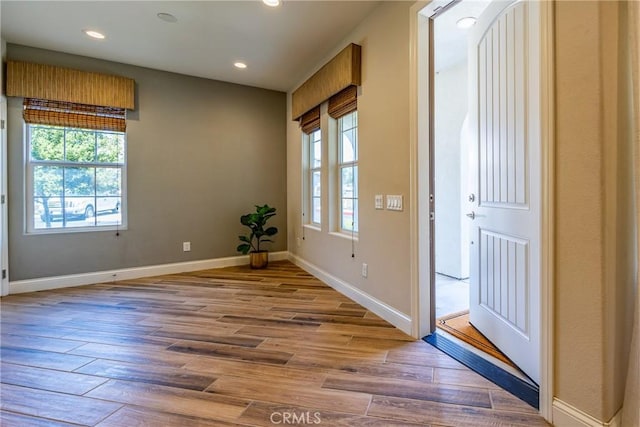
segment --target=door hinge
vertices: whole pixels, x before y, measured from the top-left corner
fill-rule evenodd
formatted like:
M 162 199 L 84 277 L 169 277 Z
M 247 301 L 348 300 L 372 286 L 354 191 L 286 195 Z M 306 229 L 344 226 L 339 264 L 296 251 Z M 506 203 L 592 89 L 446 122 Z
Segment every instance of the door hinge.
M 7 277 L 7 271 L 8 270 L 4 269 L 2 271 L 2 279 L 6 279 Z
M 1 120 L 0 121 L 0 129 L 5 129 L 5 120 L 3 119 Z
M 429 217 L 431 221 L 434 221 L 435 219 L 435 214 L 434 212 L 430 212 L 430 216 Z
M 0 195 L 0 204 L 5 204 L 6 200 L 6 198 L 4 194 L 2 195 Z

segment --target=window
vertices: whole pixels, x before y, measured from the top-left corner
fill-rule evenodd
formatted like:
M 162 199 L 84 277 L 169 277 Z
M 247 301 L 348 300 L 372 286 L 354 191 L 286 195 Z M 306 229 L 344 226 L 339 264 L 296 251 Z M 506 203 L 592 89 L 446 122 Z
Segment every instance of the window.
M 322 184 L 321 185 L 322 175 L 321 171 L 322 163 L 322 153 L 321 130 L 317 129 L 309 135 L 309 182 L 310 208 L 311 214 L 310 223 L 316 225 L 320 225 L 322 212 L 321 204 Z
M 43 232 L 72 229 L 76 230 L 119 227 L 123 225 L 123 215 L 125 178 L 125 153 L 126 137 L 124 132 L 97 130 L 35 124 L 27 124 L 27 186 L 26 190 L 27 232 Z
M 358 233 L 358 157 L 357 110 L 338 118 L 338 170 L 339 206 L 340 228 L 343 232 Z

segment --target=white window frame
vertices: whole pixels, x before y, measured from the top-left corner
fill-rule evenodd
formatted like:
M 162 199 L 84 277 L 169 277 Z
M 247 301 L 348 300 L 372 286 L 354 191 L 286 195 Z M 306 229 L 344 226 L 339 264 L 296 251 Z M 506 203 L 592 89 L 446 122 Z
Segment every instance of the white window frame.
M 338 232 L 343 233 L 357 235 L 359 230 L 358 211 L 359 186 L 358 179 L 359 174 L 355 174 L 353 192 L 352 190 L 353 197 L 347 199 L 352 201 L 353 210 L 352 213 L 352 228 L 347 228 L 343 222 L 344 216 L 344 202 L 343 193 L 342 170 L 347 169 L 358 170 L 358 149 L 359 145 L 358 136 L 358 116 L 357 110 L 338 118 L 337 135 L 337 165 L 336 169 L 337 173 L 337 201 L 336 205 L 338 208 Z M 343 140 L 345 133 L 355 130 L 355 142 L 354 157 L 352 161 L 343 161 Z M 344 118 L 354 114 L 354 126 L 347 129 L 344 128 Z
M 323 162 L 322 153 L 323 149 L 322 142 L 322 133 L 321 129 L 317 129 L 306 136 L 308 142 L 307 145 L 308 178 L 307 189 L 308 199 L 307 203 L 309 215 L 308 224 L 319 228 L 322 224 L 322 170 Z M 314 144 L 319 144 L 320 150 L 320 157 L 318 165 L 314 165 Z M 313 178 L 314 174 L 318 174 L 320 190 L 317 195 L 315 195 L 314 188 L 314 182 Z M 316 198 L 319 202 L 320 210 L 318 217 L 314 216 L 314 201 Z
M 62 160 L 32 160 L 31 155 L 31 131 L 32 127 L 48 126 L 35 124 L 25 124 L 24 128 L 25 142 L 24 146 L 25 174 L 24 204 L 25 208 L 25 234 L 35 235 L 86 232 L 118 231 L 127 229 L 127 196 L 126 192 L 127 184 L 127 134 L 123 132 L 123 145 L 122 162 L 114 163 L 93 162 L 77 162 Z M 48 166 L 82 168 L 112 168 L 119 169 L 121 182 L 120 195 L 120 223 L 112 224 L 69 227 L 64 226 L 47 228 L 35 228 L 34 183 L 34 166 Z M 120 132 L 95 130 L 72 127 L 64 127 L 65 132 L 78 130 L 101 133 L 122 133 Z

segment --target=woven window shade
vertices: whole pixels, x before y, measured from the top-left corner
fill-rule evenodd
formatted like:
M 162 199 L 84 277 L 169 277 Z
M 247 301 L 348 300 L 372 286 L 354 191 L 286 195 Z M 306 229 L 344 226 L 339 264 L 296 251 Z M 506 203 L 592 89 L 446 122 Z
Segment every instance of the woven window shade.
M 125 132 L 126 128 L 126 110 L 122 108 L 106 107 L 65 102 L 25 98 L 24 103 L 23 117 L 26 123 L 56 126 L 61 126 L 77 128 L 112 131 Z
M 9 60 L 7 64 L 6 83 L 6 92 L 8 96 L 69 102 L 81 104 L 104 106 L 131 109 L 135 109 L 134 94 L 135 83 L 133 79 L 117 76 L 83 71 L 48 65 Z
M 316 130 L 320 128 L 320 107 L 318 106 L 309 111 L 301 116 L 300 120 L 300 124 L 303 132 L 310 134 Z
M 297 120 L 301 117 L 303 113 L 316 106 L 321 104 L 331 97 L 349 86 L 361 84 L 361 46 L 354 44 L 350 44 L 292 93 L 292 119 Z
M 357 87 L 352 85 L 343 90 L 329 99 L 328 108 L 328 113 L 332 118 L 337 119 L 345 115 L 357 110 Z

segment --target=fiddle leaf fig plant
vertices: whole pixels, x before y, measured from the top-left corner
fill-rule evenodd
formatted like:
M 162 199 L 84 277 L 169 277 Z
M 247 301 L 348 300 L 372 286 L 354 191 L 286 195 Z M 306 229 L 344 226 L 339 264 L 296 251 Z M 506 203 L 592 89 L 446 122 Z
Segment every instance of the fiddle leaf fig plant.
M 250 230 L 249 235 L 240 235 L 239 238 L 242 243 L 237 246 L 237 251 L 245 255 L 250 252 L 264 252 L 261 249 L 261 243 L 270 242 L 274 242 L 269 238 L 275 235 L 279 230 L 275 227 L 266 227 L 267 221 L 276 214 L 276 209 L 265 204 L 264 206 L 256 205 L 256 211 L 241 216 L 240 221 L 243 225 L 247 226 Z

